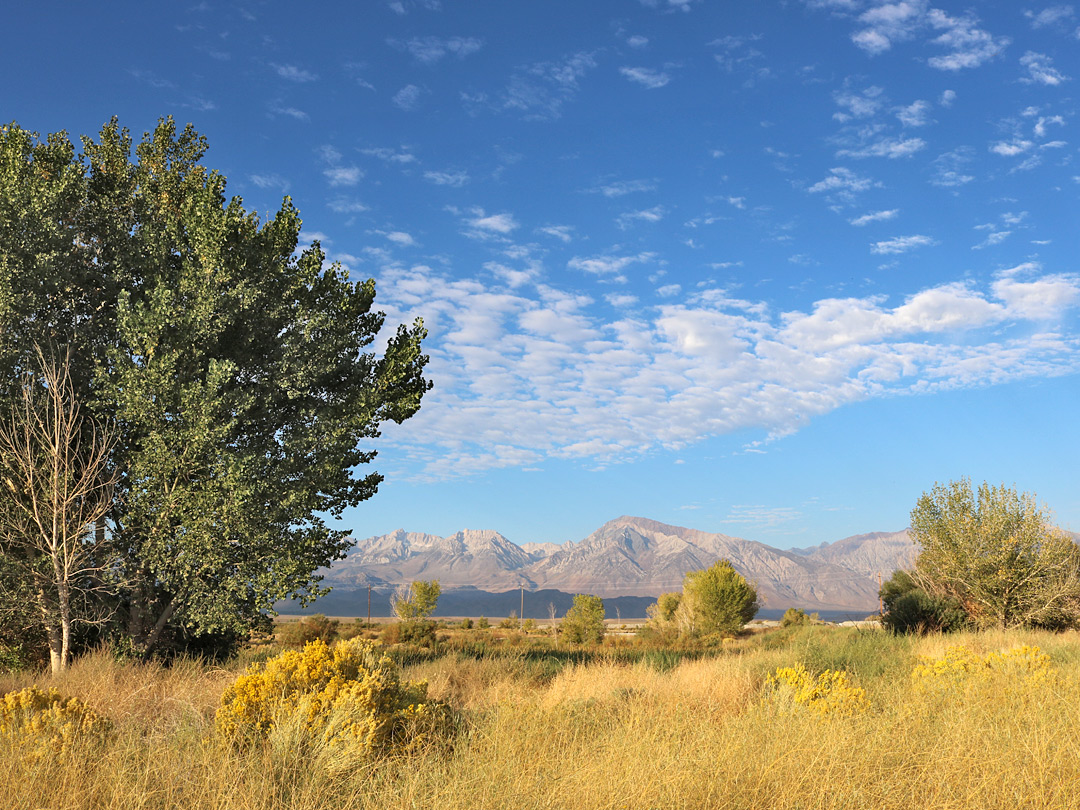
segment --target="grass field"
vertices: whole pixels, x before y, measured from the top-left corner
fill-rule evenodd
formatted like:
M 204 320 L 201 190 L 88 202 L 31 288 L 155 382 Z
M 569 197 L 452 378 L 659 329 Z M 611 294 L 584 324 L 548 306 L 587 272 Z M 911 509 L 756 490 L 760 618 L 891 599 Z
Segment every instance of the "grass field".
M 907 638 L 864 630 L 806 627 L 760 633 L 695 656 L 625 644 L 572 653 L 543 651 L 536 642 L 446 645 L 439 656 L 404 655 L 404 677 L 429 681 L 429 695 L 452 706 L 456 731 L 451 738 L 407 755 L 362 760 L 307 742 L 284 722 L 264 743 L 237 749 L 215 735 L 214 713 L 224 689 L 242 672 L 244 661 L 222 668 L 189 661 L 170 666 L 119 664 L 104 652 L 86 657 L 57 679 L 30 673 L 0 676 L 0 694 L 32 685 L 53 686 L 84 701 L 112 722 L 113 735 L 98 741 L 77 741 L 62 754 L 31 757 L 12 735 L 0 735 L 0 806 L 14 810 L 77 808 L 580 808 L 1080 808 L 1080 635 L 1014 632 Z M 770 672 L 800 664 L 809 672 L 844 671 L 850 688 L 865 690 L 865 702 L 850 715 L 768 684 Z M 1023 645 L 1037 646 L 1049 658 L 991 655 Z M 247 660 L 269 652 L 248 651 Z

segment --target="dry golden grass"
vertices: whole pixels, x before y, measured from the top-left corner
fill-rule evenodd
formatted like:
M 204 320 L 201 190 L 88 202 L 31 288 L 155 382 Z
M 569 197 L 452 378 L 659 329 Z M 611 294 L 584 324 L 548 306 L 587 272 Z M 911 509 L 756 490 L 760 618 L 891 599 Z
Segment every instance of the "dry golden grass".
M 1002 808 L 1080 808 L 1080 646 L 1077 634 L 987 633 L 910 640 L 865 633 L 814 630 L 794 633 L 783 645 L 754 640 L 716 658 L 685 662 L 663 673 L 645 664 L 594 663 L 568 666 L 552 678 L 514 657 L 474 660 L 452 657 L 406 668 L 405 677 L 429 679 L 431 696 L 446 699 L 461 711 L 460 732 L 452 747 L 347 767 L 321 750 L 307 750 L 285 730 L 264 746 L 240 753 L 214 740 L 211 716 L 224 686 L 237 674 L 188 663 L 172 669 L 116 665 L 103 655 L 82 661 L 55 685 L 111 718 L 119 731 L 111 741 L 76 750 L 69 758 L 30 764 L 0 749 L 0 805 L 15 810 L 197 808 L 256 810 L 344 808 L 546 808 L 844 808 Z M 939 656 L 956 643 L 982 654 L 1030 643 L 1048 653 L 1059 677 L 1035 690 L 988 688 L 928 695 L 913 689 L 910 673 L 921 656 Z M 802 662 L 811 670 L 843 668 L 869 693 L 870 709 L 854 717 L 821 717 L 809 712 L 781 711 L 761 697 L 768 672 Z M 2 690 L 50 681 L 26 676 L 0 680 Z

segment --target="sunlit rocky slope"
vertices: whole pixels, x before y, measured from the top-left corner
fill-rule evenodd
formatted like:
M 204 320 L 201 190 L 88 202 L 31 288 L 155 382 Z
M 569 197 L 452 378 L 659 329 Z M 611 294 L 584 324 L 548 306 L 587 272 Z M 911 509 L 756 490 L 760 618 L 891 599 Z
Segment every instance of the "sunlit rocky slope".
M 654 597 L 666 591 L 679 590 L 686 571 L 705 567 L 722 558 L 730 560 L 738 571 L 756 584 L 767 608 L 794 606 L 820 610 L 873 609 L 877 606 L 878 574 L 887 579 L 895 569 L 911 566 L 915 550 L 906 532 L 862 534 L 812 548 L 782 550 L 754 541 L 670 525 L 644 518 L 624 516 L 606 523 L 580 542 L 557 545 L 548 543 L 519 546 L 494 531 L 463 530 L 446 538 L 401 530 L 359 541 L 349 556 L 326 571 L 326 584 L 342 587 L 389 586 L 418 579 L 438 579 L 444 589 L 469 588 L 495 592 L 517 589 L 592 593 L 605 597 L 630 595 Z

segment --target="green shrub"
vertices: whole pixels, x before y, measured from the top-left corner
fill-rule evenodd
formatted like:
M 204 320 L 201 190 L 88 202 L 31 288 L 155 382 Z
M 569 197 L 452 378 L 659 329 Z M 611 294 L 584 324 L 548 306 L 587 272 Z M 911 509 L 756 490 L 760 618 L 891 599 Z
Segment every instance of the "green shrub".
M 604 622 L 605 612 L 602 600 L 599 596 L 579 594 L 574 596 L 572 606 L 568 611 L 561 624 L 560 628 L 564 639 L 571 643 L 599 643 L 603 640 L 605 633 L 605 627 Z
M 883 606 L 882 625 L 891 632 L 899 634 L 916 633 L 951 632 L 963 629 L 969 625 L 968 615 L 961 604 L 953 598 L 931 596 L 918 586 L 909 573 L 899 570 L 882 586 L 881 593 Z
M 467 617 L 461 620 L 461 629 L 466 630 L 470 630 L 473 628 L 474 624 L 472 619 Z
M 811 620 L 804 610 L 800 608 L 790 607 L 785 612 L 781 620 L 781 627 L 788 627 L 797 626 L 809 624 Z
M 321 614 L 316 614 L 299 619 L 294 622 L 288 622 L 278 625 L 275 634 L 280 643 L 289 646 L 301 647 L 317 639 L 329 644 L 334 640 L 337 635 L 340 623 Z

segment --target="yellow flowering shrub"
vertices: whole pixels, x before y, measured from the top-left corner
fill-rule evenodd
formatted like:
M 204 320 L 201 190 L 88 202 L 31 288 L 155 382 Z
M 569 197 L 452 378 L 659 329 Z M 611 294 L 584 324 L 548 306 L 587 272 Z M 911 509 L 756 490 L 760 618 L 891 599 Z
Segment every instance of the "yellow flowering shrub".
M 845 671 L 827 670 L 816 676 L 806 670 L 802 663 L 793 667 L 781 667 L 767 677 L 765 685 L 765 702 L 784 711 L 806 710 L 820 716 L 852 716 L 866 711 L 870 706 L 864 689 L 853 684 Z
M 215 720 L 220 734 L 235 742 L 268 736 L 279 723 L 298 720 L 305 735 L 333 746 L 347 746 L 362 754 L 379 754 L 395 750 L 409 750 L 427 742 L 448 728 L 448 713 L 444 705 L 427 700 L 427 682 L 403 682 L 394 663 L 370 641 L 355 638 L 330 648 L 321 639 L 308 643 L 303 650 L 287 651 L 261 665 L 254 665 L 224 692 Z
M 65 700 L 57 689 L 42 690 L 35 687 L 29 687 L 5 694 L 0 700 L 0 733 L 9 739 L 26 757 L 37 758 L 67 754 L 76 739 L 96 736 L 100 738 L 106 736 L 111 728 L 111 724 L 78 699 L 72 698 Z
M 1056 682 L 1057 675 L 1048 656 L 1035 646 L 1023 645 L 1004 652 L 996 651 L 983 656 L 963 645 L 949 647 L 941 657 L 923 657 L 913 670 L 911 677 L 914 688 L 921 693 L 937 693 L 956 690 L 966 691 L 991 685 L 995 688 L 1010 692 L 1033 690 Z

